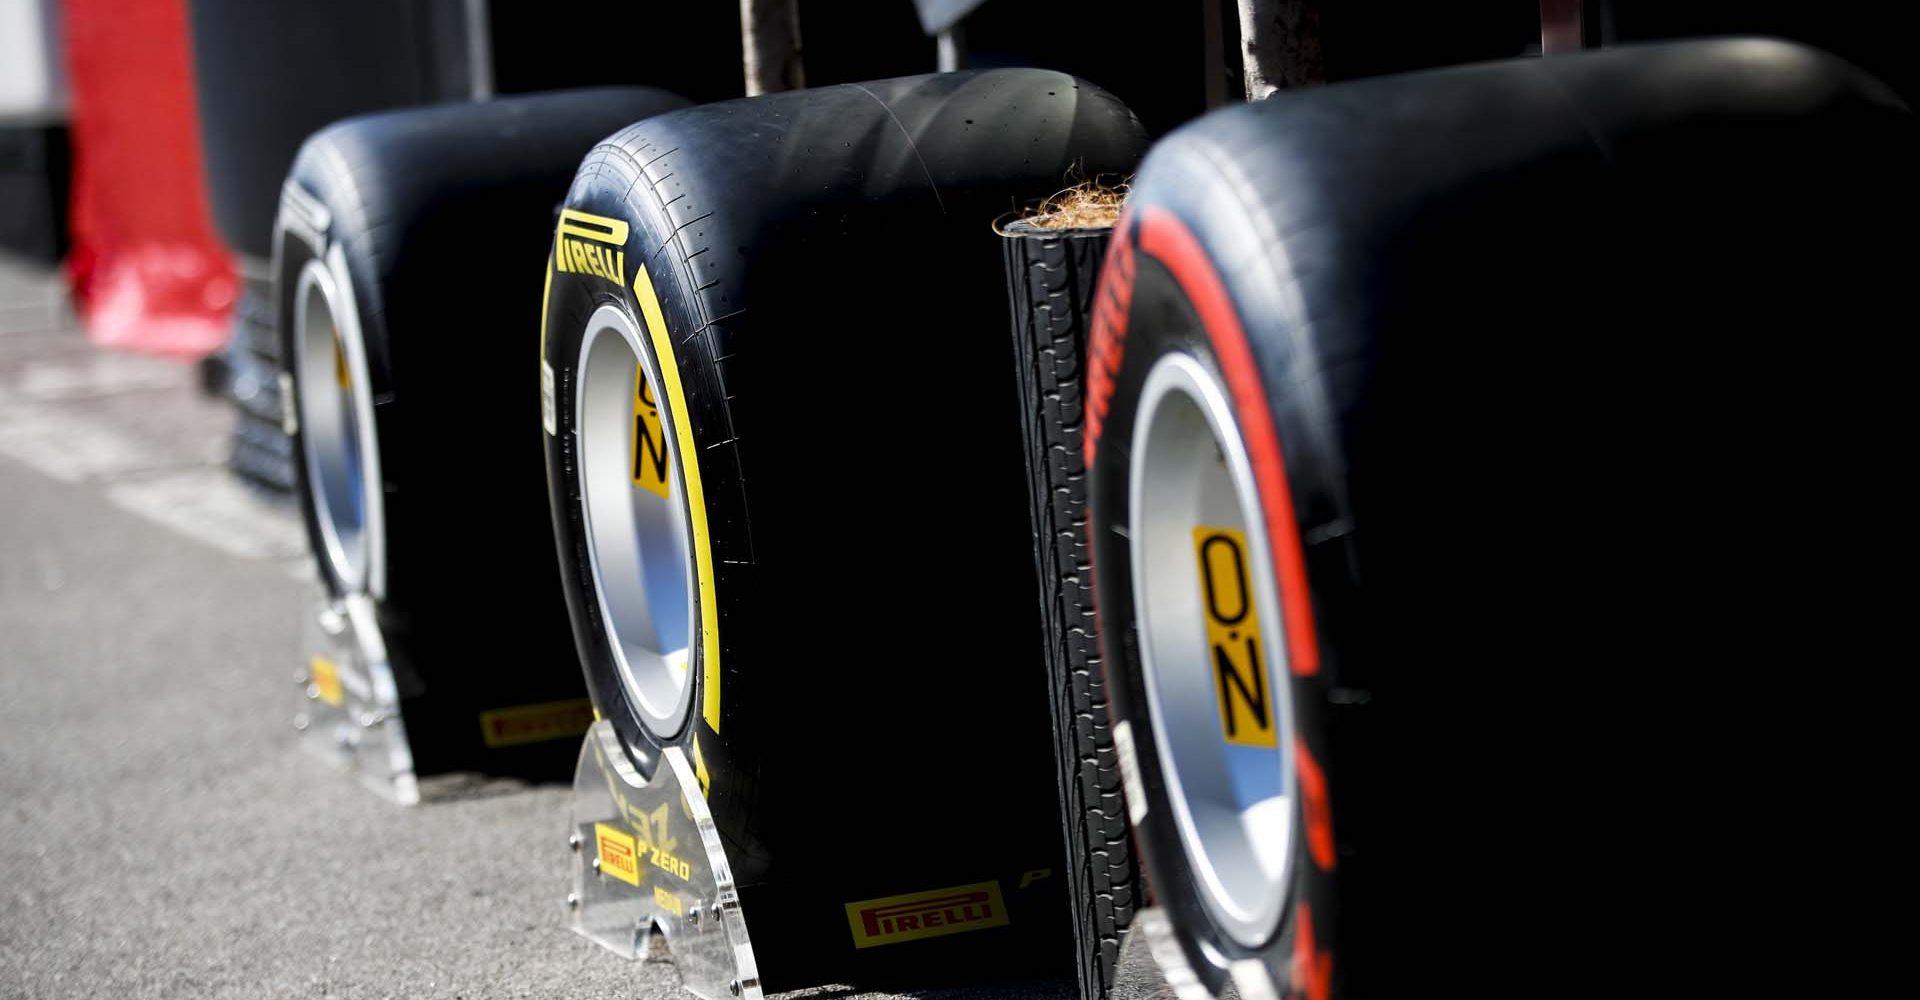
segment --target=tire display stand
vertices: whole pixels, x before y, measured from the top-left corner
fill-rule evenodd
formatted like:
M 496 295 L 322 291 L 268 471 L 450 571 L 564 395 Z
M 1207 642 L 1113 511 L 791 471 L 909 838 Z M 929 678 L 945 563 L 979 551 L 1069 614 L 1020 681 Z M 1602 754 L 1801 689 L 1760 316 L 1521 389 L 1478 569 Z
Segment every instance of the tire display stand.
M 371 602 L 364 594 L 335 599 L 316 595 L 306 618 L 305 642 L 306 666 L 299 678 L 303 701 L 294 719 L 303 750 L 353 775 L 360 784 L 384 799 L 404 806 L 419 802 L 418 783 L 400 707 L 399 691 Z
M 704 1000 L 760 1000 L 763 991 L 734 878 L 694 769 L 680 747 L 667 748 L 651 782 L 645 781 L 631 764 L 611 723 L 601 719 L 592 725 L 583 744 L 575 780 L 572 813 L 572 889 L 567 898 L 573 931 L 630 961 L 645 958 L 654 931 L 664 936 L 686 988 Z

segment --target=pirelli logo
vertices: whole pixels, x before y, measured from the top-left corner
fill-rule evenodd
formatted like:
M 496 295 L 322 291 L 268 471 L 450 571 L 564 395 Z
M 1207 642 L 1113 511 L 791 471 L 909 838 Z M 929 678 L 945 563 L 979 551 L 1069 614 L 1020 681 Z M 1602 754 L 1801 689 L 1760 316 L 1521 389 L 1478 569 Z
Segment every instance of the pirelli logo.
M 592 274 L 624 288 L 624 247 L 630 237 L 630 226 L 626 221 L 565 208 L 561 213 L 555 240 L 555 268 L 561 272 Z
M 559 739 L 575 738 L 585 733 L 593 721 L 593 708 L 588 698 L 561 701 L 489 710 L 480 715 L 484 744 L 490 748 L 502 748 Z
M 975 884 L 849 903 L 845 904 L 855 948 L 865 948 L 1004 926 L 1008 920 L 997 880 Z
M 603 823 L 595 823 L 595 837 L 601 874 L 618 879 L 636 887 L 640 884 L 639 858 L 634 838 L 616 827 Z

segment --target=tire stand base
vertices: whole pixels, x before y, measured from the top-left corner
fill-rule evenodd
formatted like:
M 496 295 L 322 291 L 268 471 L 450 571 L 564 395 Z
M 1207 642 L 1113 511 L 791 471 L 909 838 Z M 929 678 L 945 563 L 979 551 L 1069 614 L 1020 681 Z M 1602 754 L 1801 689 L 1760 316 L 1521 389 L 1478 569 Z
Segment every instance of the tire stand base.
M 383 798 L 405 806 L 419 802 L 418 785 L 386 647 L 368 597 L 357 595 L 344 598 L 319 597 L 306 619 L 305 646 L 307 665 L 298 679 L 305 699 L 293 721 L 303 748 L 311 754 L 354 775 L 363 786 Z
M 600 719 L 589 728 L 579 759 L 573 794 L 572 890 L 567 899 L 573 931 L 630 960 L 644 957 L 655 929 L 664 935 L 686 988 L 704 1000 L 762 1000 L 762 990 L 738 895 L 718 833 L 694 773 L 681 748 L 668 748 L 661 756 L 652 782 L 642 779 L 628 758 L 610 723 Z

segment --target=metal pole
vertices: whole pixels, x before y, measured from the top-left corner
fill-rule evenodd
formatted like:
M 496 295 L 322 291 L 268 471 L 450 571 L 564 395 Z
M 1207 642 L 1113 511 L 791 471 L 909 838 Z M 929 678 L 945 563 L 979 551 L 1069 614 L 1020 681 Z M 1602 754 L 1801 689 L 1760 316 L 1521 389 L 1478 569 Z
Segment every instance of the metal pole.
M 772 92 L 803 88 L 805 84 L 802 60 L 798 0 L 740 0 L 743 62 L 746 92 L 749 96 Z
M 937 35 L 937 70 L 942 73 L 958 71 L 964 59 L 965 39 L 963 23 L 958 20 Z
M 467 31 L 470 93 L 473 100 L 485 100 L 494 96 L 494 80 L 488 0 L 465 0 L 465 16 Z
M 1540 0 L 1541 48 L 1543 54 L 1551 54 L 1578 51 L 1585 47 L 1582 0 Z
M 1202 23 L 1204 35 L 1203 61 L 1206 74 L 1204 96 L 1206 109 L 1211 109 L 1223 106 L 1227 100 L 1224 27 L 1219 0 L 1202 0 Z
M 1320 0 L 1238 0 L 1241 43 L 1248 100 L 1262 100 L 1280 89 L 1308 86 L 1325 82 L 1320 29 Z

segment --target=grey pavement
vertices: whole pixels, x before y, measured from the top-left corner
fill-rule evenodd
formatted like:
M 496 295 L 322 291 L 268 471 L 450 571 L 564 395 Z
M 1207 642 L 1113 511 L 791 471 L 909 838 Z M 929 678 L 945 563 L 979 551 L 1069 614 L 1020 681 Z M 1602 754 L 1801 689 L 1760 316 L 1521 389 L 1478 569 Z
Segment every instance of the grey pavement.
M 301 612 L 309 571 L 291 510 L 242 488 L 220 469 L 228 411 L 197 393 L 191 364 L 93 351 L 73 329 L 47 279 L 0 267 L 0 998 L 291 998 L 684 998 L 667 954 L 630 964 L 595 948 L 565 929 L 567 799 L 563 789 L 457 775 L 426 780 L 420 807 L 393 807 L 298 750 L 292 729 Z M 1171 996 L 1138 947 L 1127 955 L 1120 1000 Z M 1056 988 L 926 993 L 949 1000 L 1059 998 Z M 858 994 L 832 989 L 806 992 L 840 999 Z

